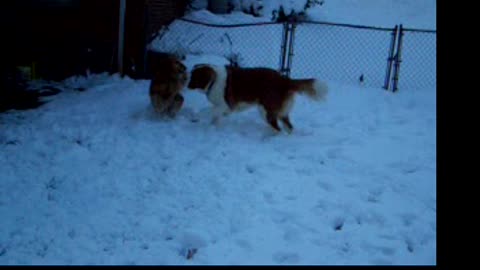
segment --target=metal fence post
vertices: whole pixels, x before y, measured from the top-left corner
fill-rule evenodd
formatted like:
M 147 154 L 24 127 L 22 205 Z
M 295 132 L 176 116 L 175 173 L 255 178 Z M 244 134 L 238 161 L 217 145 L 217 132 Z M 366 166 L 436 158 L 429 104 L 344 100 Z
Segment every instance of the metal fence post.
M 120 0 L 119 17 L 118 39 L 118 50 L 117 59 L 118 67 L 118 71 L 122 77 L 124 74 L 124 47 L 125 43 L 124 39 L 125 35 L 125 24 L 126 4 L 126 0 Z
M 144 5 L 143 14 L 143 21 L 144 33 L 143 31 L 144 36 L 143 57 L 143 61 L 142 72 L 143 76 L 146 76 L 148 72 L 150 72 L 147 67 L 148 55 L 148 45 L 151 40 L 150 39 L 151 31 L 149 26 L 150 24 L 149 15 L 149 11 L 150 7 L 149 7 L 148 3 Z
M 389 90 L 389 88 L 391 77 L 391 71 L 394 58 L 394 54 L 396 41 L 398 28 L 398 25 L 395 25 L 395 27 L 392 32 L 392 37 L 389 52 L 387 60 L 387 66 L 385 80 L 384 87 L 382 87 L 386 90 Z
M 288 22 L 284 22 L 283 25 L 282 40 L 280 56 L 280 65 L 279 70 L 284 76 L 285 74 L 285 67 L 287 55 L 287 47 L 288 35 L 289 29 Z
M 281 55 L 280 64 L 280 72 L 284 75 L 288 77 L 290 76 L 290 73 L 293 55 L 294 31 L 295 33 L 296 22 L 287 21 L 282 25 L 284 25 L 282 39 Z
M 401 23 L 400 25 L 398 37 L 397 51 L 395 57 L 394 71 L 393 78 L 393 92 L 396 92 L 398 89 L 398 82 L 399 78 L 400 66 L 402 60 L 401 56 L 402 48 L 403 35 L 404 35 L 403 29 L 403 25 Z
M 294 23 L 290 23 L 290 34 L 289 45 L 288 50 L 289 50 L 287 62 L 287 77 L 291 76 L 290 75 L 292 61 L 294 54 L 294 48 L 293 43 L 294 45 L 294 39 L 296 26 L 296 22 L 292 22 Z

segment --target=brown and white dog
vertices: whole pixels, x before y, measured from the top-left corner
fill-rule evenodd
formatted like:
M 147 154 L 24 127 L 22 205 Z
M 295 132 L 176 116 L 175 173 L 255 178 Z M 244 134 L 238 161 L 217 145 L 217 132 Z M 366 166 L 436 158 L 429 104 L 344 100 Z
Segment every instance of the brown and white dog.
M 328 87 L 326 83 L 315 79 L 291 79 L 270 68 L 244 68 L 225 66 L 220 66 L 204 64 L 194 66 L 190 78 L 187 88 L 192 89 L 201 89 L 206 92 L 207 97 L 213 105 L 213 121 L 217 123 L 220 117 L 236 111 L 240 111 L 253 105 L 258 105 L 267 122 L 277 131 L 281 131 L 277 121 L 280 120 L 284 125 L 288 133 L 292 132 L 293 128 L 288 115 L 293 105 L 295 93 L 304 94 L 315 100 L 325 100 L 328 91 Z

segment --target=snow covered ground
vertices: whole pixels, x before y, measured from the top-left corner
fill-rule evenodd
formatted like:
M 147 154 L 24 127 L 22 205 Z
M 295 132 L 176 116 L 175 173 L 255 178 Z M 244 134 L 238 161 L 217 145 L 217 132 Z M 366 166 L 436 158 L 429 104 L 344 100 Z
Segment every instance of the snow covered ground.
M 331 82 L 327 102 L 316 103 L 302 96 L 297 97 L 291 116 L 295 131 L 291 134 L 274 135 L 255 109 L 232 115 L 218 127 L 210 125 L 205 109 L 210 106 L 203 94 L 185 89 L 185 106 L 175 120 L 158 119 L 151 109 L 148 96 L 149 81 L 98 74 L 85 78 L 75 77 L 58 84 L 64 90 L 39 109 L 28 111 L 11 111 L 0 116 L 0 264 L 314 264 L 323 265 L 356 264 L 436 264 L 436 88 L 418 88 L 392 93 L 380 89 Z M 200 62 L 225 63 L 225 58 L 208 55 L 188 55 L 185 63 L 189 68 Z M 405 9 L 417 10 L 420 1 L 403 1 Z M 82 93 L 73 89 L 80 87 L 87 88 Z

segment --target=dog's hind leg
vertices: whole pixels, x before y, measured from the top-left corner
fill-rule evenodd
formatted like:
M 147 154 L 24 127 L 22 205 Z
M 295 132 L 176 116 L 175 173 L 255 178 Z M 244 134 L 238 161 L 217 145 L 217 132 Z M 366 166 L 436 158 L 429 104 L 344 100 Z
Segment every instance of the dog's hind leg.
M 278 124 L 277 119 L 277 114 L 273 113 L 274 112 L 267 111 L 266 118 L 267 121 L 276 131 L 281 132 L 281 130 Z
M 284 126 L 287 130 L 288 133 L 292 133 L 293 129 L 293 125 L 291 123 L 288 115 L 284 116 L 283 115 L 280 119 L 284 125 Z

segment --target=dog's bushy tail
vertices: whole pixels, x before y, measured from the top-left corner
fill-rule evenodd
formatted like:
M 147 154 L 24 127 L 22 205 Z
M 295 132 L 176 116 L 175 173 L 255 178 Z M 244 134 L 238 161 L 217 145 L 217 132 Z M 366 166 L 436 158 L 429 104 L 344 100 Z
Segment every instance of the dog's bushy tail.
M 325 100 L 328 92 L 328 86 L 326 82 L 315 79 L 291 79 L 291 90 L 308 96 L 314 100 L 320 101 L 321 100 Z

